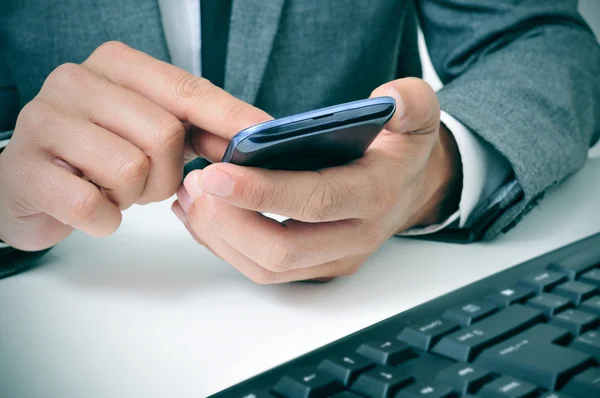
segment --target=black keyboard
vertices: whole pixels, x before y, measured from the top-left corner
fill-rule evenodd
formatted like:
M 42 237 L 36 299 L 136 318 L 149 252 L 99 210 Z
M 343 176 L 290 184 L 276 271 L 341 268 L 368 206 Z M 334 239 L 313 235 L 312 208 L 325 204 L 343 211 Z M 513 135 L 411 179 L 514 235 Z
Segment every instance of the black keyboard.
M 448 397 L 513 398 L 600 398 L 600 233 L 510 268 L 368 327 L 238 384 L 212 396 L 237 398 L 322 397 L 351 398 L 363 397 L 434 398 Z

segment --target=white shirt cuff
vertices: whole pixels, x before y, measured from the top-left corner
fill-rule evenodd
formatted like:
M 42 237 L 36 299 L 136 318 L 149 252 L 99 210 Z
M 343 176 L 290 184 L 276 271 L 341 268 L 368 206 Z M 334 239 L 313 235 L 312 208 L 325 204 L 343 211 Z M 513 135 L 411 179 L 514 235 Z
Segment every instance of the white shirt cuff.
M 461 157 L 463 178 L 461 197 L 457 211 L 442 223 L 419 228 L 414 228 L 399 234 L 404 236 L 423 235 L 438 232 L 459 219 L 459 227 L 463 227 L 477 205 L 484 200 L 503 183 L 512 169 L 508 161 L 494 148 L 488 143 L 465 127 L 465 126 L 450 115 L 442 110 L 441 115 L 441 121 L 453 135 Z

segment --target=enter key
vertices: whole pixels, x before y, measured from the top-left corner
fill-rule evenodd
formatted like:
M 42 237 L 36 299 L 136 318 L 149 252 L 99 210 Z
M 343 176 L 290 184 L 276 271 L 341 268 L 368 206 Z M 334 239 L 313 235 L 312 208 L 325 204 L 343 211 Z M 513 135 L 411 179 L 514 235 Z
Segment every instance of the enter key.
M 493 371 L 517 377 L 546 389 L 553 390 L 559 389 L 574 375 L 593 365 L 595 361 L 590 355 L 557 345 L 569 340 L 569 331 L 547 324 L 539 324 L 512 338 L 483 351 L 474 363 Z

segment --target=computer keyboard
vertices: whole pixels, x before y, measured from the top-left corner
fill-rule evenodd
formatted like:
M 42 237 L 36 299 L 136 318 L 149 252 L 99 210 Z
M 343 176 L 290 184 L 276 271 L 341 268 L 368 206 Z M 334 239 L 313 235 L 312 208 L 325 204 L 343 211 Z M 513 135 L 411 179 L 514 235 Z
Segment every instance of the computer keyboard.
M 315 397 L 356 398 L 360 397 L 437 398 L 447 397 L 514 398 L 600 398 L 600 233 L 510 268 L 380 322 L 238 384 L 212 396 L 216 398 Z

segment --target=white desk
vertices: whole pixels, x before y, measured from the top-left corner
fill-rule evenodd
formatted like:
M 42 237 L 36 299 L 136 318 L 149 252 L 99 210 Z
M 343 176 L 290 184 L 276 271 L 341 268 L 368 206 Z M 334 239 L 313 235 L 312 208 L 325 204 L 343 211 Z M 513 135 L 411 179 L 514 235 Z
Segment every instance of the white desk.
M 112 237 L 97 241 L 77 233 L 51 252 L 44 260 L 45 265 L 32 271 L 0 282 L 0 397 L 5 398 L 100 398 L 203 397 L 349 333 L 466 284 L 557 247 L 600 231 L 600 159 L 594 159 L 577 175 L 552 192 L 518 227 L 492 244 L 455 245 L 394 239 L 387 243 L 356 275 L 323 285 L 295 284 L 272 286 L 255 285 L 195 244 L 168 209 L 169 202 L 126 211 L 122 228 Z

